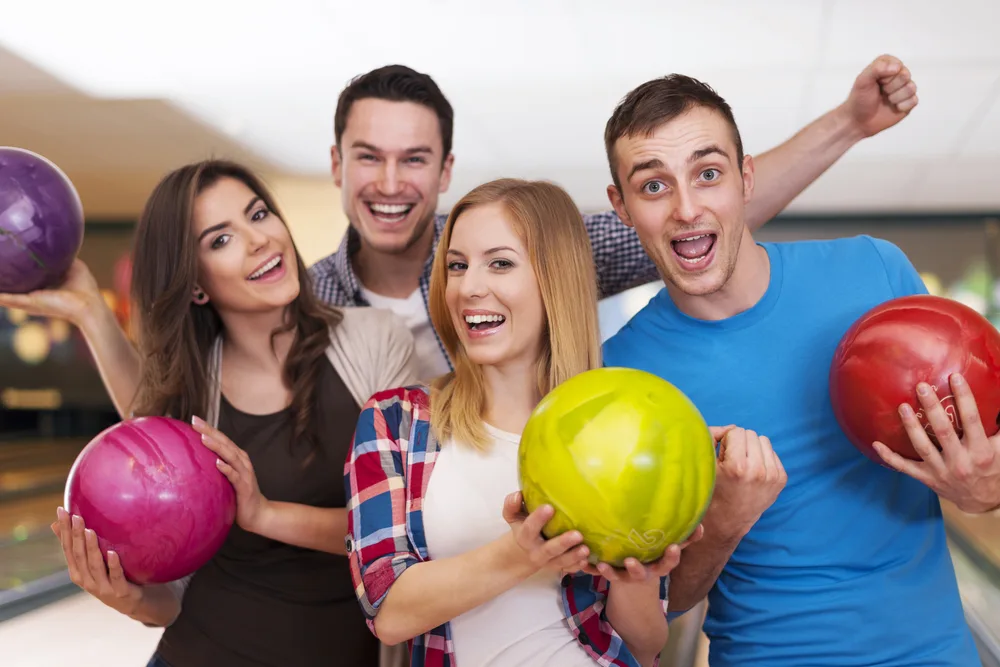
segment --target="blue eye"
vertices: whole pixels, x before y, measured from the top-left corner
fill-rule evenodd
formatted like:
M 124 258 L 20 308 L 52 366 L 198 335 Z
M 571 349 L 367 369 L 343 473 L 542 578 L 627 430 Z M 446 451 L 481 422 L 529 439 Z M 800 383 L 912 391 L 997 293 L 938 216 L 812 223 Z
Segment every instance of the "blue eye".
M 702 176 L 704 177 L 709 174 L 713 174 L 715 175 L 705 180 L 714 181 L 721 177 L 721 173 L 718 169 L 712 168 L 706 170 L 702 172 Z
M 653 181 L 644 185 L 642 189 L 644 193 L 651 194 L 658 194 L 665 189 L 665 185 L 658 181 Z

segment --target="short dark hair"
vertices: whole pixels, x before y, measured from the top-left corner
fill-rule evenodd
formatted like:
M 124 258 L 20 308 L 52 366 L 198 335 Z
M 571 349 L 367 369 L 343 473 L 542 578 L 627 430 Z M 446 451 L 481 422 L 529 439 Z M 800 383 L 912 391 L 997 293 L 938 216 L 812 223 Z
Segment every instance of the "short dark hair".
M 614 150 L 618 139 L 642 134 L 649 135 L 662 125 L 678 117 L 694 106 L 701 106 L 720 112 L 731 127 L 737 154 L 737 163 L 741 168 L 744 156 L 741 137 L 731 109 L 727 102 L 705 83 L 686 75 L 672 74 L 644 83 L 627 94 L 616 107 L 605 128 L 605 145 L 613 182 L 620 190 L 621 186 L 617 172 L 617 166 Z
M 435 82 L 429 75 L 421 73 L 402 65 L 388 65 L 355 77 L 340 94 L 335 114 L 334 125 L 336 143 L 339 148 L 351 108 L 356 101 L 370 98 L 401 102 L 411 102 L 422 105 L 434 111 L 438 118 L 443 149 L 443 158 L 449 155 L 452 147 L 453 121 L 454 116 L 452 107 Z

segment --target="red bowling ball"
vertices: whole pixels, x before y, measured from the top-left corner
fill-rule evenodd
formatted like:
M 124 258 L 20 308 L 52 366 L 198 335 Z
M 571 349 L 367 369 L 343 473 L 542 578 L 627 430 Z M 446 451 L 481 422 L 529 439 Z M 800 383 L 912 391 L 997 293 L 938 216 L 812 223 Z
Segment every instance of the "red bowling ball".
M 871 444 L 877 440 L 905 458 L 920 460 L 902 424 L 897 408 L 905 402 L 911 405 L 934 444 L 938 445 L 915 392 L 917 384 L 923 381 L 932 386 L 960 436 L 961 425 L 949 382 L 952 373 L 962 373 L 975 397 L 986 434 L 993 435 L 998 431 L 1000 415 L 1000 333 L 989 321 L 974 310 L 953 300 L 930 295 L 913 295 L 888 301 L 868 311 L 849 328 L 836 349 L 829 377 L 830 395 L 835 416 L 848 438 L 861 452 L 878 463 L 885 464 Z
M 216 455 L 201 443 L 201 435 L 185 422 L 163 417 L 144 417 L 121 422 L 98 434 L 81 452 L 72 467 L 66 484 L 65 509 L 82 517 L 87 527 L 96 531 L 102 555 L 113 549 L 119 556 L 125 576 L 135 584 L 165 583 L 189 575 L 205 564 L 221 547 L 235 518 L 236 500 L 234 488 L 216 466 Z

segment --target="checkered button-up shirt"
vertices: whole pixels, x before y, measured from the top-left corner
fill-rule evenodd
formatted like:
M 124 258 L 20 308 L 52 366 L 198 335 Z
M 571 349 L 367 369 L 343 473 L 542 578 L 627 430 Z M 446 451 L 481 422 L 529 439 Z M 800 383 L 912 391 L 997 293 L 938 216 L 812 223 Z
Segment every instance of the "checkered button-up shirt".
M 646 253 L 633 229 L 624 225 L 613 210 L 584 216 L 584 222 L 591 242 L 598 280 L 600 298 L 615 295 L 637 285 L 659 280 L 657 269 Z M 349 227 L 338 250 L 314 264 L 309 270 L 316 294 L 323 301 L 335 306 L 370 306 L 362 293 L 360 281 L 352 268 L 351 258 L 360 247 L 360 237 L 353 227 Z M 428 309 L 428 292 L 434 253 L 427 258 L 419 283 L 425 306 Z M 432 247 L 436 249 L 447 219 L 447 215 L 437 215 L 435 219 L 435 233 Z M 448 357 L 438 336 L 438 342 L 443 355 Z
M 407 387 L 376 393 L 366 404 L 359 420 L 352 449 L 345 465 L 348 519 L 346 545 L 355 590 L 370 629 L 375 632 L 374 619 L 391 586 L 406 569 L 429 559 L 423 524 L 422 505 L 440 446 L 430 430 L 429 397 L 426 387 Z M 569 628 L 588 654 L 602 667 L 640 667 L 608 620 L 605 613 L 609 583 L 606 579 L 583 574 L 564 577 L 561 589 L 562 604 Z M 450 625 L 446 623 L 410 641 L 412 667 L 457 667 Z M 660 592 L 662 613 L 666 614 L 669 577 L 661 579 Z

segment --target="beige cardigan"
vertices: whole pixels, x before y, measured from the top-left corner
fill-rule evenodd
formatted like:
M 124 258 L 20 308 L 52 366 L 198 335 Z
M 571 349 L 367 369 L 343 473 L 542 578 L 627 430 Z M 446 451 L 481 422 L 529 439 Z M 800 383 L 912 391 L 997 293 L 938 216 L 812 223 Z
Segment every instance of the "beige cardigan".
M 327 357 L 347 387 L 358 406 L 362 407 L 372 395 L 382 390 L 408 385 L 416 382 L 414 355 L 414 342 L 411 332 L 400 318 L 390 311 L 365 307 L 340 309 L 343 315 L 341 322 L 331 329 L 331 342 L 326 352 Z M 209 354 L 207 374 L 211 383 L 208 411 L 204 419 L 215 428 L 218 424 L 221 392 L 222 337 L 215 341 Z M 398 667 L 408 664 L 407 647 L 404 643 L 393 647 L 382 646 L 381 667 Z M 176 594 L 181 598 L 193 574 L 173 583 Z

